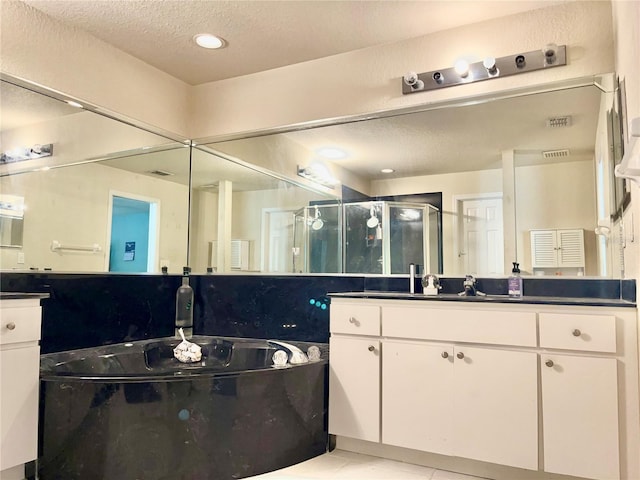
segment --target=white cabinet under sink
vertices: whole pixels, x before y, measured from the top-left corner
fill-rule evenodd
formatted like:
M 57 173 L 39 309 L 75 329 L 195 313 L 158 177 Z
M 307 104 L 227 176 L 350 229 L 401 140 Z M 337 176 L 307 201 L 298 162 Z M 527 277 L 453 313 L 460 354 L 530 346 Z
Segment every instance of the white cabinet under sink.
M 458 302 L 343 298 L 332 298 L 330 352 L 329 433 L 336 435 L 339 448 L 404 460 L 424 452 L 423 464 L 455 470 L 461 465 L 456 459 L 465 459 L 463 472 L 500 479 L 517 478 L 541 480 L 560 474 L 603 480 L 635 480 L 640 478 L 640 418 L 638 392 L 638 341 L 635 308 L 510 304 L 465 304 Z
M 33 299 L 12 299 L 0 301 L 0 474 L 0 478 L 24 478 L 24 464 L 37 459 L 37 444 L 38 424 L 40 332 L 41 315 L 40 298 Z

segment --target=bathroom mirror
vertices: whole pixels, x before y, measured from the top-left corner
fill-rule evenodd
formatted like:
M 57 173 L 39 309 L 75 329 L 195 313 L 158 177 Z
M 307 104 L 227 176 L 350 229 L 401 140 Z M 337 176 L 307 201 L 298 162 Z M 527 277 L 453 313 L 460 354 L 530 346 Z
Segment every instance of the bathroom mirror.
M 249 163 L 281 165 L 320 159 L 323 146 L 342 152 L 342 159 L 321 159 L 329 170 L 341 169 L 348 174 L 341 179 L 344 184 L 371 198 L 424 193 L 442 193 L 442 275 L 457 276 L 468 274 L 505 276 L 511 271 L 511 262 L 518 261 L 524 274 L 581 276 L 619 278 L 621 270 L 617 263 L 621 248 L 615 237 L 612 218 L 615 212 L 613 166 L 610 150 L 612 133 L 607 119 L 616 85 L 612 74 L 497 95 L 423 107 L 330 124 L 242 136 L 200 140 L 210 148 Z M 576 254 L 585 257 L 568 263 L 542 264 L 533 255 L 544 253 L 531 248 L 538 231 L 557 232 L 566 230 L 582 232 Z M 381 173 L 382 168 L 393 168 L 393 173 Z
M 194 273 L 216 272 L 221 273 L 341 273 L 340 248 L 342 233 L 339 197 L 329 189 L 314 189 L 266 172 L 254 165 L 248 165 L 216 150 L 203 146 L 192 148 L 192 174 L 190 240 L 190 265 Z M 307 250 L 311 248 L 320 253 L 314 256 L 314 265 L 309 265 Z
M 47 270 L 51 271 L 153 273 L 165 265 L 174 273 L 181 272 L 187 260 L 189 148 L 174 139 L 145 130 L 98 112 L 95 107 L 76 108 L 57 98 L 55 92 L 33 90 L 19 81 L 10 81 L 3 75 L 0 90 L 2 105 L 0 148 L 3 155 L 0 164 L 0 190 L 3 207 L 0 211 L 0 268 L 6 270 Z M 47 156 L 37 153 L 46 150 Z

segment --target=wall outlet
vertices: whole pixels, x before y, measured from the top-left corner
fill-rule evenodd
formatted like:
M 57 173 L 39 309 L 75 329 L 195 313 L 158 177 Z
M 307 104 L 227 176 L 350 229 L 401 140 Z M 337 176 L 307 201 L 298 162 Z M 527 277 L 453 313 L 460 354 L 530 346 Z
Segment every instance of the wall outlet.
M 17 263 L 20 264 L 24 264 L 25 262 L 25 253 L 23 252 L 18 252 L 17 255 Z

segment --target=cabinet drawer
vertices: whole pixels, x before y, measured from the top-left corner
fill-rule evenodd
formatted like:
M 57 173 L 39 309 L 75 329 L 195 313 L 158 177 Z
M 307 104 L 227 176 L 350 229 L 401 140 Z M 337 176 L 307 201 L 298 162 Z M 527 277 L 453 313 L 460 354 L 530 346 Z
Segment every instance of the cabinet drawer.
M 341 333 L 380 336 L 380 307 L 376 305 L 358 305 L 350 304 L 346 305 L 336 304 L 332 304 L 330 308 L 330 331 L 333 333 Z
M 386 337 L 394 337 L 446 341 L 535 347 L 537 342 L 536 327 L 536 313 L 532 312 L 501 311 L 495 310 L 470 310 L 442 309 L 403 307 L 388 307 L 384 306 L 382 316 L 382 335 Z
M 540 313 L 539 317 L 540 339 L 540 346 L 545 348 L 605 352 L 616 353 L 616 317 L 612 315 L 592 315 L 549 313 Z
M 23 342 L 36 341 L 40 339 L 41 323 L 41 307 L 19 307 L 17 308 L 4 308 L 0 309 L 0 345 Z

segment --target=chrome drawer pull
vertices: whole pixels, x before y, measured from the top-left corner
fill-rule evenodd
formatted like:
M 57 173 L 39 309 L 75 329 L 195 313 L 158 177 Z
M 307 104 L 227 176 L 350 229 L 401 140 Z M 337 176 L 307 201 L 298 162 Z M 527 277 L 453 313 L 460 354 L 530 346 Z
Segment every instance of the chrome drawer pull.
M 6 327 L 9 330 L 14 330 L 16 328 L 16 324 L 13 322 L 11 322 L 7 324 Z
M 353 323 L 352 324 L 356 323 L 356 319 L 353 317 L 349 317 L 349 323 Z
M 369 351 L 371 352 L 375 351 L 375 347 L 372 345 L 371 344 L 368 348 Z
M 445 359 L 449 357 L 449 353 L 447 351 L 443 351 L 441 354 L 442 358 L 446 358 Z
M 547 360 L 545 363 L 546 366 L 548 367 L 552 367 L 554 366 L 554 362 L 551 360 Z
M 456 353 L 458 354 L 456 355 L 458 359 L 463 359 L 464 357 L 464 353 L 462 352 L 458 352 L 460 353 Z
M 573 335 L 573 336 L 577 337 L 581 336 L 581 331 L 578 329 L 574 329 L 572 333 Z

